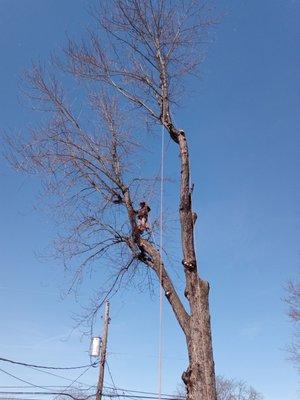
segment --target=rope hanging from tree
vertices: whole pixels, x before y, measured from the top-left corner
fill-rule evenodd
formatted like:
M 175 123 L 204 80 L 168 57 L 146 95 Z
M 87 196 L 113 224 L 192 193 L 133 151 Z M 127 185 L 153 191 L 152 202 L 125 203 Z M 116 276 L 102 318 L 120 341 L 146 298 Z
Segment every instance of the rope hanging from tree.
M 162 265 L 160 265 L 159 278 L 159 283 L 160 287 L 159 294 L 159 334 L 158 357 L 158 396 L 159 400 L 161 399 L 162 391 L 162 364 L 163 342 L 163 298 L 164 292 L 163 294 L 162 277 Z M 164 182 L 164 126 L 162 126 L 161 133 L 161 156 L 160 191 L 160 244 L 159 249 L 160 253 L 161 261 L 162 263 L 163 258 L 163 206 Z
M 158 400 L 162 400 L 162 372 L 163 338 L 163 308 L 164 290 L 162 284 L 162 265 L 161 263 L 159 273 L 159 314 L 158 353 Z M 162 250 L 163 246 L 163 205 L 164 183 L 164 155 L 165 151 L 164 140 L 164 126 L 162 126 L 161 133 L 161 148 L 160 183 L 160 214 L 159 223 L 160 227 L 159 232 L 159 247 L 158 245 L 150 222 L 150 232 L 154 242 L 155 246 L 159 248 L 160 258 L 163 263 L 163 254 Z

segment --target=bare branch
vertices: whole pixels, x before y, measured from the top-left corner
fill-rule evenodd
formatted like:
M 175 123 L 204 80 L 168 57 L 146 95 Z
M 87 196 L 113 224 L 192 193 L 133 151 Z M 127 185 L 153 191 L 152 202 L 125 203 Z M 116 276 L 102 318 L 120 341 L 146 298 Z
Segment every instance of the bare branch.
M 300 372 L 300 283 L 297 281 L 289 281 L 286 286 L 286 291 L 287 295 L 285 301 L 288 306 L 288 315 L 290 319 L 294 326 L 294 335 L 292 343 L 288 346 L 289 358 L 295 365 Z

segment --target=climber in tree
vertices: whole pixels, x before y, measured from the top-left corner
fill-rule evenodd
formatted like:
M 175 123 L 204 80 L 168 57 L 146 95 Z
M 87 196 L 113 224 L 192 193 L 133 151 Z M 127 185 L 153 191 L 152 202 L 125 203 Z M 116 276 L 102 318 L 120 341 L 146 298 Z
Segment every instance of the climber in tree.
M 148 219 L 148 215 L 151 210 L 147 203 L 143 201 L 144 202 L 140 202 L 140 207 L 138 211 L 137 212 L 137 216 L 138 220 L 137 225 L 138 229 L 142 234 L 145 230 L 149 230 Z

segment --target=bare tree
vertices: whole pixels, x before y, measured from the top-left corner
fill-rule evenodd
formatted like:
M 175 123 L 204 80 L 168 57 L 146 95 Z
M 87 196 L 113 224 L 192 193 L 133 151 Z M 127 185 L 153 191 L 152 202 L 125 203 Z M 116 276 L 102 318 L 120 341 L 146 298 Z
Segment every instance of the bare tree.
M 288 348 L 289 354 L 290 354 L 290 358 L 295 364 L 300 372 L 300 282 L 296 281 L 290 281 L 287 285 L 286 289 L 287 293 L 286 302 L 289 306 L 288 311 L 288 315 L 290 319 L 294 325 L 294 339 L 292 343 Z
M 229 379 L 222 376 L 216 376 L 216 382 L 217 400 L 263 400 L 263 396 L 257 391 L 252 387 L 245 382 L 240 380 L 233 379 Z M 181 386 L 177 392 L 177 396 L 178 400 L 185 399 L 186 397 L 186 392 L 185 388 Z
M 217 399 L 220 400 L 262 400 L 263 396 L 252 387 L 243 381 L 232 379 L 225 378 L 222 376 L 217 376 Z
M 155 274 L 186 338 L 189 364 L 182 377 L 187 389 L 187 399 L 217 400 L 209 308 L 209 284 L 199 274 L 194 242 L 194 226 L 197 216 L 192 207 L 192 191 L 187 133 L 176 125 L 173 117 L 184 86 L 184 77 L 195 73 L 203 58 L 208 29 L 215 24 L 208 2 L 200 0 L 102 0 L 92 12 L 97 27 L 89 30 L 87 38 L 80 43 L 69 39 L 62 58 L 53 57 L 51 74 L 38 64 L 25 74 L 29 95 L 36 108 L 47 113 L 40 125 L 30 130 L 30 137 L 8 138 L 9 158 L 14 166 L 25 171 L 41 174 L 46 191 L 44 199 L 50 195 L 66 227 L 67 235 L 59 237 L 56 246 L 67 264 L 76 258 L 77 264 L 73 283 L 81 279 L 87 269 L 103 256 L 111 259 L 112 278 L 104 296 L 108 296 L 117 291 L 126 273 L 131 278 L 144 268 Z M 161 249 L 153 242 L 152 229 L 139 229 L 137 204 L 145 199 L 144 193 L 149 193 L 149 178 L 138 176 L 137 159 L 145 153 L 138 143 L 136 127 L 129 127 L 133 119 L 137 120 L 139 132 L 150 123 L 163 126 L 180 155 L 180 177 L 179 210 L 182 250 L 182 268 L 185 279 L 184 295 L 188 302 L 188 308 L 184 304 L 181 294 L 175 288 L 162 257 Z M 75 102 L 74 90 L 81 90 Z M 69 79 L 76 77 L 76 85 Z

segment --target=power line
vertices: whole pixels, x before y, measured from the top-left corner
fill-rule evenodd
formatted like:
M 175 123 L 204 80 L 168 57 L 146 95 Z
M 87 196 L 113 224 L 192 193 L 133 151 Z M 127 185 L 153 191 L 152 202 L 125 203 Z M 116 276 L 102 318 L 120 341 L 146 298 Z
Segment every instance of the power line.
M 160 394 L 156 392 L 143 391 L 133 390 L 121 388 L 117 388 L 118 391 L 134 393 L 140 394 L 151 395 L 157 396 Z M 172 394 L 161 393 L 162 396 L 166 398 L 166 397 L 173 398 L 174 398 L 174 395 Z M 185 397 L 183 396 L 175 396 L 176 398 L 181 399 L 185 399 Z M 107 386 L 105 386 L 105 388 L 110 388 Z M 134 395 L 133 397 L 135 397 Z
M 27 363 L 4 358 L 0 357 L 0 361 L 7 362 L 13 364 L 29 367 L 39 368 L 41 369 L 60 370 L 70 370 L 83 369 L 89 367 L 93 367 L 97 366 L 98 362 L 95 362 L 91 364 L 79 366 L 65 367 L 60 367 L 48 366 L 31 364 Z
M 69 385 L 55 385 L 51 386 L 37 385 L 31 382 L 29 382 L 12 374 L 7 372 L 0 368 L 0 371 L 24 383 L 33 387 L 40 388 L 46 390 L 51 387 L 59 387 L 64 388 L 64 392 L 72 386 L 76 382 L 84 385 L 89 387 L 87 389 L 75 388 L 78 390 L 85 391 L 96 387 L 93 385 L 91 386 L 86 383 L 78 382 L 78 380 L 82 375 L 86 373 L 90 366 L 74 380 L 55 374 L 51 373 L 47 371 L 41 370 L 39 371 L 48 374 L 67 380 L 71 382 Z M 114 390 L 119 393 L 118 396 L 123 397 L 125 396 L 119 392 L 135 393 L 141 395 L 148 395 L 158 396 L 158 393 L 154 392 L 146 391 L 134 390 L 124 388 L 120 388 L 116 386 L 110 369 L 108 363 L 106 362 L 108 369 L 109 374 L 113 384 L 113 387 L 109 386 L 104 386 L 105 389 Z M 174 398 L 179 399 L 184 399 L 184 396 L 175 396 L 171 394 L 161 393 L 161 394 L 165 399 L 169 398 L 169 400 Z M 27 388 L 24 386 L 0 386 L 0 389 L 7 388 Z M 126 397 L 139 398 L 135 395 L 127 394 Z M 140 396 L 141 399 L 144 396 Z
M 6 386 L 0 386 L 0 389 L 28 389 L 28 385 L 24 386 L 18 385 L 8 385 Z M 42 385 L 43 387 L 48 388 L 64 388 L 67 386 L 65 385 Z M 82 390 L 86 390 L 84 389 L 79 389 Z
M 9 376 L 17 380 L 27 384 L 33 387 L 47 390 L 46 388 L 42 386 L 36 385 L 30 382 L 16 376 L 0 368 L 0 371 Z
M 57 396 L 53 399 L 56 400 L 58 396 L 63 395 L 65 395 L 73 398 L 73 396 L 65 392 L 71 388 L 73 384 L 77 382 L 79 378 L 87 372 L 91 367 L 91 365 L 84 371 L 75 379 L 67 386 L 65 388 L 62 392 L 52 392 L 51 394 L 55 395 Z M 37 385 L 33 383 L 18 377 L 17 376 L 6 371 L 0 368 L 0 371 L 9 376 L 14 378 L 15 379 L 27 384 L 31 386 L 39 389 L 48 390 L 48 388 L 43 386 Z M 39 392 L 39 394 L 43 394 L 44 393 L 46 394 L 48 392 Z M 87 399 L 92 396 L 87 396 L 89 397 L 85 397 L 85 399 Z M 21 393 L 26 395 L 26 392 Z M 1 393 L 6 393 L 4 392 L 0 392 Z
M 116 386 L 115 381 L 114 383 L 114 378 L 113 378 L 111 370 L 107 361 L 106 362 L 107 367 L 110 377 L 111 381 L 113 385 L 113 389 L 117 395 L 119 394 L 118 389 Z M 120 397 L 122 396 L 121 394 Z
M 108 386 L 104 386 L 105 389 L 111 390 L 115 390 L 119 392 L 125 392 L 150 395 L 154 395 L 155 396 L 159 394 L 157 392 L 143 391 L 142 391 L 131 389 L 120 388 L 115 385 L 114 387 Z M 28 386 L 0 386 L 0 389 L 24 389 L 28 388 Z M 62 388 L 66 388 L 69 386 L 65 385 L 41 385 L 45 388 L 50 388 L 55 387 Z M 89 386 L 89 388 L 76 388 L 77 390 L 84 391 L 97 387 L 94 384 L 93 386 Z M 162 396 L 167 397 L 174 398 L 174 394 L 170 394 L 162 393 Z M 186 397 L 182 396 L 176 396 L 176 398 L 180 399 L 184 399 Z M 77 383 L 79 383 L 78 380 Z
M 54 399 L 55 400 L 57 399 L 57 397 L 65 393 L 68 389 L 72 387 L 73 384 L 77 382 L 80 378 L 82 376 L 91 368 L 91 364 L 87 369 L 80 374 L 76 379 L 71 382 L 69 386 L 67 386 L 63 392 L 58 394 Z
M 73 380 L 71 379 L 57 374 L 44 370 L 33 367 L 31 367 L 32 369 L 45 374 L 59 378 L 67 381 L 72 382 Z M 77 382 L 78 384 L 90 387 L 90 385 L 86 383 L 78 381 Z
M 42 399 L 34 398 L 30 398 L 26 397 L 26 398 L 15 397 L 11 400 L 40 400 Z M 7 400 L 7 397 L 0 397 L 0 400 Z
M 73 399 L 78 400 L 78 398 L 73 395 L 69 393 L 59 392 L 33 392 L 11 391 L 0 391 L 0 395 L 54 395 L 58 396 L 62 395 L 70 397 Z M 121 394 L 105 393 L 100 394 L 104 397 L 116 398 L 118 397 L 129 398 L 151 400 L 159 400 L 160 397 L 156 396 L 149 396 L 131 395 Z M 184 398 L 185 397 L 179 396 L 174 396 L 173 395 L 172 400 L 183 400 Z M 85 397 L 83 398 L 86 400 L 96 395 L 92 394 Z M 170 397 L 163 397 L 165 396 L 161 397 L 163 400 L 170 400 Z
M 117 390 L 118 390 L 116 386 L 112 375 L 111 370 L 107 361 L 106 362 L 107 367 L 110 377 L 111 381 L 113 385 L 114 390 L 117 392 Z
M 156 396 L 159 394 L 155 392 L 145 391 L 143 391 L 131 389 L 119 388 L 114 383 L 114 387 L 108 386 L 104 386 L 105 389 L 118 391 L 118 392 L 121 398 L 121 396 L 120 392 L 135 393 L 139 394 L 152 395 Z M 28 388 L 28 386 L 0 386 L 0 389 L 24 389 Z M 65 389 L 69 387 L 69 385 L 42 385 L 43 388 L 65 388 Z M 95 385 L 91 386 L 87 384 L 84 385 L 89 386 L 89 388 L 76 388 L 76 390 L 85 391 L 96 387 Z M 162 396 L 166 398 L 168 397 L 170 398 L 174 398 L 174 394 L 170 394 L 162 393 Z M 180 399 L 184 399 L 186 397 L 182 396 L 176 396 L 176 398 Z M 67 380 L 69 380 L 73 382 L 73 380 L 69 379 Z M 77 383 L 79 383 L 78 381 L 77 379 Z
M 35 392 L 16 392 L 18 391 L 12 392 L 6 391 L 4 392 L 0 391 L 0 395 L 43 395 L 56 395 L 56 397 L 59 396 L 66 396 L 71 398 L 75 400 L 87 400 L 92 397 L 94 397 L 94 394 L 89 395 L 83 398 L 78 398 L 78 396 L 72 395 L 74 394 L 59 392 Z

